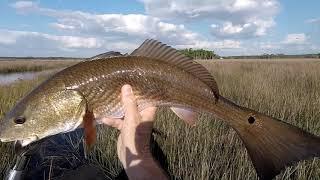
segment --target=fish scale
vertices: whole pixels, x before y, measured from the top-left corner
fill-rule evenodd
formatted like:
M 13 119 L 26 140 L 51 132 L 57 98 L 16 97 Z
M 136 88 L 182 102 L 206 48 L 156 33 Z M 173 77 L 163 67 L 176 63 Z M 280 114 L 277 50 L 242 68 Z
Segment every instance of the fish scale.
M 121 104 L 119 96 L 120 89 L 123 84 L 131 84 L 135 85 L 134 88 L 138 97 L 137 101 L 158 100 L 164 93 L 157 95 L 157 92 L 162 92 L 158 89 L 168 89 L 166 90 L 172 94 L 167 94 L 167 101 L 163 102 L 167 105 L 171 103 L 177 104 L 174 102 L 170 102 L 169 97 L 176 97 L 176 94 L 189 94 L 180 92 L 183 90 L 194 88 L 189 84 L 185 84 L 181 82 L 187 82 L 194 81 L 192 76 L 186 78 L 182 69 L 170 77 L 164 76 L 164 74 L 174 73 L 171 66 L 166 63 L 156 62 L 151 61 L 147 58 L 141 57 L 119 57 L 115 58 L 109 59 L 102 61 L 97 61 L 85 62 L 87 66 L 81 66 L 73 73 L 83 72 L 81 78 L 77 78 L 76 82 L 69 81 L 66 85 L 68 87 L 78 87 L 73 90 L 78 90 L 83 94 L 96 113 L 100 115 L 113 117 L 112 112 L 121 112 L 122 116 L 124 114 L 122 106 L 118 106 Z M 214 95 L 210 89 L 207 94 L 203 93 L 203 89 L 209 89 L 205 84 L 198 80 L 195 94 L 206 95 L 206 101 L 209 101 L 208 105 L 215 100 Z M 116 90 L 109 94 L 108 91 L 100 91 L 95 88 L 103 85 L 107 86 L 111 86 Z M 195 100 L 190 102 L 183 96 L 176 101 L 178 102 L 185 101 L 183 105 L 190 107 Z M 108 107 L 107 104 L 111 104 L 111 107 L 115 105 L 121 109 L 105 109 L 102 107 Z M 61 73 L 60 76 L 66 77 L 70 76 L 72 77 L 75 75 L 68 73 Z M 88 65 L 95 69 L 94 73 L 88 69 Z M 158 69 L 159 66 L 164 66 L 167 68 Z M 150 84 L 146 90 L 144 84 Z M 169 83 L 163 83 L 159 86 L 159 82 L 171 82 Z M 144 62 L 145 66 L 141 67 L 140 64 Z M 113 73 L 116 68 L 118 73 Z M 103 112 L 109 112 L 109 114 L 103 114 Z M 105 78 L 101 78 L 103 73 Z M 106 99 L 101 97 L 106 97 L 110 97 Z M 101 69 L 95 68 L 96 67 L 101 67 Z M 180 89 L 176 91 L 175 89 Z M 102 118 L 97 116 L 96 116 L 98 118 Z

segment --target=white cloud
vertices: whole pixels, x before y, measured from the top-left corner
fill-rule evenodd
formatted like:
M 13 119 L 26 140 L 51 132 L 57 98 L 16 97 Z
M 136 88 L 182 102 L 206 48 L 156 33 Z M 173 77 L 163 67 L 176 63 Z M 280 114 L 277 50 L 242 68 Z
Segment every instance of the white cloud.
M 191 21 L 201 21 L 205 19 L 215 25 L 211 29 L 212 35 L 219 38 L 244 38 L 266 35 L 267 30 L 275 25 L 274 18 L 277 13 L 279 8 L 279 4 L 277 0 L 204 0 L 200 1 L 186 0 L 172 0 L 168 1 L 156 0 L 141 0 L 144 4 L 147 13 L 153 16 L 168 19 L 179 19 L 186 22 Z
M 47 36 L 44 38 L 63 43 L 63 48 L 88 48 L 109 47 L 105 50 L 115 50 L 114 48 L 131 51 L 137 47 L 144 39 L 149 38 L 157 39 L 170 45 L 179 48 L 187 47 L 213 49 L 211 48 L 220 49 L 240 48 L 240 42 L 237 41 L 227 40 L 212 42 L 207 38 L 198 33 L 192 31 L 188 29 L 182 24 L 175 24 L 162 21 L 160 18 L 148 15 L 138 14 L 94 14 L 85 12 L 77 11 L 58 10 L 41 7 L 37 5 L 33 6 L 33 11 L 26 11 L 29 6 L 20 6 L 12 5 L 19 12 L 39 14 L 45 16 L 53 17 L 54 21 L 49 24 L 49 26 L 60 32 L 69 35 L 62 37 L 51 37 Z M 82 41 L 81 37 L 86 37 L 86 41 Z M 87 47 L 81 47 L 81 44 L 86 44 Z M 93 37 L 96 39 L 89 39 L 88 37 Z M 114 46 L 109 46 L 106 44 L 111 44 Z
M 17 35 L 18 34 L 7 32 L 9 31 L 0 30 L 0 44 L 5 45 L 9 45 L 14 44 L 16 43 Z
M 187 43 L 194 40 L 200 36 L 185 28 L 184 25 L 178 25 L 164 22 L 157 18 L 145 15 L 139 14 L 98 14 L 98 15 L 86 13 L 72 12 L 56 12 L 54 17 L 56 17 L 58 22 L 50 24 L 55 28 L 60 31 L 71 32 L 83 35 L 106 36 L 104 35 L 111 36 L 133 37 L 137 39 L 150 38 L 160 39 L 164 41 L 172 43 L 179 44 Z
M 259 42 L 259 47 L 263 50 L 271 50 L 271 51 L 276 49 L 280 49 L 280 47 L 281 47 L 279 43 L 269 42 L 261 42 L 260 44 Z
M 59 44 L 59 47 L 64 48 L 97 48 L 101 47 L 102 43 L 103 42 L 101 42 L 95 38 L 89 37 L 88 38 L 71 36 L 63 36 L 51 35 L 43 33 L 36 32 L 20 31 L 13 31 L 0 29 L 0 37 L 7 37 L 0 41 L 1 44 L 13 44 L 18 42 L 19 41 L 32 38 L 36 39 L 40 39 L 46 41 L 51 41 L 55 43 Z M 40 47 L 43 44 L 39 44 Z
M 141 14 L 94 14 L 78 11 L 67 11 L 44 8 L 37 6 L 32 13 L 35 13 L 56 18 L 56 22 L 50 23 L 50 26 L 60 31 L 65 31 L 63 32 L 79 35 L 87 35 L 100 37 L 111 36 L 127 37 L 129 36 L 134 37 L 139 39 L 144 38 L 154 38 L 163 40 L 171 43 L 175 42 L 177 44 L 186 43 L 200 37 L 197 33 L 194 33 L 184 27 L 184 25 L 179 25 L 163 22 L 158 18 Z M 14 6 L 17 10 L 25 12 L 24 6 Z
M 204 0 L 200 1 L 190 0 L 172 0 L 168 1 L 156 0 L 139 0 L 144 3 L 146 11 L 149 14 L 157 17 L 161 17 L 170 19 L 174 18 L 178 18 L 186 20 L 202 18 L 224 20 L 229 19 L 233 22 L 240 21 L 244 22 L 247 18 L 258 17 L 262 18 L 267 17 L 273 17 L 277 12 L 279 7 L 279 3 L 275 0 Z M 231 17 L 227 17 L 228 15 L 232 15 Z
M 261 53 L 257 53 L 255 54 L 269 53 L 278 54 L 276 53 L 287 54 L 301 54 L 312 53 L 316 53 L 320 50 L 319 47 L 311 42 L 309 37 L 303 33 L 296 33 L 292 34 L 288 34 L 280 41 L 267 42 L 253 43 L 251 47 L 248 44 L 247 47 L 249 47 L 253 50 L 258 50 L 256 51 Z
M 320 18 L 314 18 L 306 20 L 307 23 L 320 23 Z
M 269 21 L 252 20 L 252 21 L 247 23 L 241 24 L 232 24 L 234 23 L 228 21 L 222 24 L 223 25 L 212 24 L 211 27 L 211 33 L 215 36 L 221 38 L 232 38 L 239 39 L 255 37 L 262 36 L 266 34 L 267 30 L 275 24 L 273 20 L 270 19 Z
M 102 42 L 95 38 L 88 38 L 69 36 L 57 36 L 45 34 L 42 34 L 43 37 L 49 39 L 47 40 L 52 40 L 61 43 L 62 46 L 68 48 L 99 48 L 102 46 Z
M 16 8 L 14 9 L 18 10 L 18 12 L 23 14 L 25 13 L 32 12 L 34 10 L 38 9 L 38 7 L 37 3 L 36 3 L 32 1 L 18 1 L 16 2 L 12 4 L 11 3 L 11 7 Z
M 14 3 L 13 2 L 12 7 L 13 7 L 17 9 L 28 9 L 37 7 L 37 4 L 35 2 L 29 1 L 18 1 Z
M 61 30 L 74 30 L 77 28 L 75 26 L 71 25 L 67 25 L 59 23 L 52 23 L 50 24 L 53 28 Z
M 271 53 L 301 53 L 318 51 L 320 47 L 312 44 L 312 38 L 303 33 L 289 34 L 281 40 L 263 42 L 261 37 L 258 42 L 251 38 L 266 36 L 275 24 L 274 19 L 278 12 L 280 6 L 277 0 L 204 0 L 200 1 L 190 0 L 140 0 L 145 6 L 146 14 L 97 14 L 79 11 L 50 9 L 42 7 L 39 3 L 32 1 L 18 1 L 11 5 L 18 13 L 33 14 L 50 17 L 49 28 L 52 28 L 51 33 L 46 33 L 22 31 L 0 30 L 0 55 L 43 56 L 92 56 L 103 52 L 112 50 L 124 52 L 130 52 L 137 47 L 147 38 L 157 39 L 176 48 L 201 48 L 213 50 L 220 55 L 237 55 Z M 206 23 L 212 36 L 191 30 L 190 26 L 197 26 L 199 21 L 202 29 Z M 320 20 L 316 18 L 307 20 L 308 23 L 316 23 Z
M 305 34 L 303 33 L 297 33 L 295 34 L 288 34 L 284 40 L 283 39 L 282 43 L 290 45 L 305 44 L 307 43 L 307 38 Z
M 240 49 L 241 47 L 241 42 L 232 40 L 224 40 L 222 41 L 196 41 L 192 44 L 186 45 L 181 45 L 175 46 L 178 48 L 195 48 L 212 49 Z
M 122 50 L 123 51 L 127 50 L 127 46 L 124 45 L 123 42 L 117 42 L 118 43 L 108 42 L 92 37 L 65 36 L 52 35 L 50 34 L 36 32 L 22 31 L 15 31 L 3 29 L 0 29 L 0 50 L 6 49 L 0 52 L 2 56 L 77 56 L 75 57 L 84 56 L 91 56 L 103 51 L 106 49 Z M 123 46 L 119 46 L 119 43 L 123 43 Z

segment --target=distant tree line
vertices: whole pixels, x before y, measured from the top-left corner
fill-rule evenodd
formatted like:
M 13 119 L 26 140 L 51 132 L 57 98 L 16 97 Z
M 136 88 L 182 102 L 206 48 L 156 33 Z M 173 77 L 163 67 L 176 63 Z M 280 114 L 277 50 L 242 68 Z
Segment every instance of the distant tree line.
M 185 55 L 194 59 L 212 59 L 219 58 L 219 56 L 212 51 L 201 49 L 197 49 L 187 48 L 189 49 L 185 49 L 177 50 L 180 52 Z
M 226 59 L 265 59 L 282 58 L 320 58 L 320 53 L 316 54 L 308 54 L 294 55 L 278 54 L 269 54 L 265 53 L 265 54 L 258 55 L 242 56 L 233 56 L 223 57 Z

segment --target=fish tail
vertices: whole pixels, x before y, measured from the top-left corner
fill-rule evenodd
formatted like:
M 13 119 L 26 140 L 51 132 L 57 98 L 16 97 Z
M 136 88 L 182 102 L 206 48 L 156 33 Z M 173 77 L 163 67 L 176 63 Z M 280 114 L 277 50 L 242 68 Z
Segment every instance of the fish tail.
M 271 120 L 274 122 L 268 122 L 263 123 L 263 127 L 257 131 L 253 133 L 249 130 L 241 130 L 235 128 L 238 133 L 243 141 L 247 149 L 249 155 L 260 179 L 271 179 L 279 173 L 283 169 L 287 166 L 291 165 L 296 162 L 317 156 L 320 156 L 320 138 L 306 132 L 296 127 L 286 123 L 275 120 Z
M 229 117 L 232 126 L 241 138 L 246 147 L 248 153 L 259 177 L 262 180 L 274 178 L 283 169 L 287 166 L 289 166 L 298 161 L 320 156 L 320 138 L 292 125 L 254 111 L 232 104 L 232 102 L 228 102 L 228 110 L 231 106 L 235 111 L 235 113 Z

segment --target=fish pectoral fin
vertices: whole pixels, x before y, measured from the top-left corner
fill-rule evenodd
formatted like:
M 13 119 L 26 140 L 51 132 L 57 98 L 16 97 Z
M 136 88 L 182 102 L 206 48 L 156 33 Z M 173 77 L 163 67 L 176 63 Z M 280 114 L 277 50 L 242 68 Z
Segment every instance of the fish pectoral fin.
M 270 117 L 266 117 L 255 121 L 252 118 L 251 124 L 244 128 L 239 128 L 234 127 L 237 132 L 243 141 L 247 149 L 249 155 L 260 179 L 272 179 L 282 170 L 287 166 L 289 166 L 301 160 L 305 160 L 314 157 L 320 157 L 320 138 L 316 136 L 306 132 L 299 128 L 289 124 Z
M 90 148 L 96 141 L 96 131 L 95 118 L 93 112 L 87 109 L 83 117 L 83 126 L 84 130 L 85 138 L 86 145 Z
M 96 141 L 96 121 L 94 115 L 93 110 L 89 104 L 84 94 L 79 90 L 72 90 L 75 91 L 83 97 L 81 104 L 79 106 L 80 113 L 82 108 L 82 110 L 84 110 L 82 125 L 84 129 L 84 139 L 86 144 L 88 148 L 91 148 L 92 146 Z M 83 109 L 84 108 L 86 109 Z M 83 111 L 82 112 L 83 114 Z
M 198 117 L 198 113 L 193 111 L 193 110 L 187 108 L 183 108 L 171 107 L 171 109 L 177 116 L 183 120 L 188 124 L 191 126 L 195 126 L 196 121 Z

